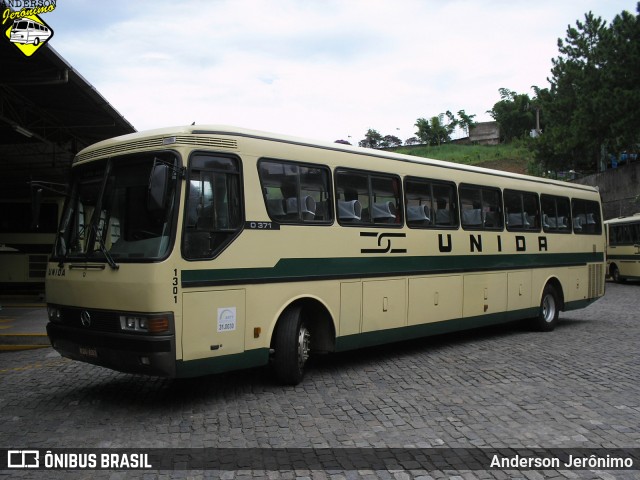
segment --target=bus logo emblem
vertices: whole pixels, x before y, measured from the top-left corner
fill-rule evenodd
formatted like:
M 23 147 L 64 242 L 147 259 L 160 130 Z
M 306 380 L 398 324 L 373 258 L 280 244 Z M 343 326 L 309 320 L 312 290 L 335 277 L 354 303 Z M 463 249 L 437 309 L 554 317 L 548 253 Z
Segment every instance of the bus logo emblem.
M 80 315 L 81 322 L 84 327 L 90 327 L 91 323 L 91 317 L 88 311 L 84 310 L 83 310 Z
M 392 248 L 392 239 L 397 239 L 406 238 L 406 233 L 389 233 L 367 232 L 360 232 L 360 237 L 370 237 L 377 238 L 377 248 L 361 248 L 361 254 L 384 253 L 407 253 L 406 248 Z
M 34 8 L 24 8 L 18 12 L 14 12 L 8 6 L 2 13 L 2 24 L 12 23 L 7 29 L 3 28 L 5 37 L 26 56 L 29 57 L 50 40 L 54 33 L 47 23 L 39 17 L 37 13 L 48 13 L 55 9 L 55 2 L 47 6 L 42 6 Z

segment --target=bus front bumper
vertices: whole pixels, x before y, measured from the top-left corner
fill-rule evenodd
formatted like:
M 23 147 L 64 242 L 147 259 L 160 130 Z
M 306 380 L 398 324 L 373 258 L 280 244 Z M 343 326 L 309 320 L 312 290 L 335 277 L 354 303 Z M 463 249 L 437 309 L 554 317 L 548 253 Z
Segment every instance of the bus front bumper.
M 49 322 L 47 326 L 47 334 L 54 349 L 60 353 L 63 357 L 105 367 L 122 372 L 174 378 L 176 374 L 175 347 L 175 338 L 174 334 L 166 335 L 137 335 L 88 331 Z

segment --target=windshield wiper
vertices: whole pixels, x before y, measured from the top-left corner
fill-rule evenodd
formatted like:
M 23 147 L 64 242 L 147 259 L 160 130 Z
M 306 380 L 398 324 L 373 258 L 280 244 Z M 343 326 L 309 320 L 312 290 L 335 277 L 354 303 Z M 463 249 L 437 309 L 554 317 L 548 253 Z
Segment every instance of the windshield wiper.
M 92 229 L 93 227 L 95 237 L 98 243 L 100 252 L 103 254 L 108 264 L 112 270 L 119 270 L 119 265 L 115 262 L 113 258 L 106 248 L 102 235 L 98 231 L 97 227 L 92 223 Z

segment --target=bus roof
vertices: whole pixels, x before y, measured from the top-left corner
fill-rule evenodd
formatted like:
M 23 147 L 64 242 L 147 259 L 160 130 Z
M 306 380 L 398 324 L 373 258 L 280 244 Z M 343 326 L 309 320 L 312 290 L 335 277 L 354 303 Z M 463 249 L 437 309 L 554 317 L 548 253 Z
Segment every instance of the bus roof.
M 198 145 L 216 145 L 210 141 L 217 136 L 241 137 L 261 140 L 279 142 L 294 145 L 356 154 L 397 161 L 435 166 L 443 168 L 479 173 L 554 185 L 586 191 L 597 192 L 597 187 L 565 182 L 541 177 L 537 177 L 480 167 L 421 157 L 336 143 L 325 142 L 226 125 L 191 125 L 162 128 L 133 133 L 112 138 L 94 144 L 81 150 L 74 159 L 73 164 L 121 153 L 131 149 L 150 148 L 183 144 Z M 222 141 L 218 144 L 226 149 L 233 148 L 233 142 L 226 142 Z M 203 143 L 186 140 L 185 136 L 201 137 Z
M 640 212 L 629 216 L 620 217 L 612 219 L 607 220 L 603 223 L 610 225 L 613 224 L 636 223 L 640 222 Z

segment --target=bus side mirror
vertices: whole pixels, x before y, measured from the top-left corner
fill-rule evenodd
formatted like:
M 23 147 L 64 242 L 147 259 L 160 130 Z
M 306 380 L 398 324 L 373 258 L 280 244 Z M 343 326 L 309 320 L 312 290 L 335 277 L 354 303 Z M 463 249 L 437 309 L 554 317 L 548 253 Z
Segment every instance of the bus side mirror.
M 168 199 L 169 173 L 169 168 L 166 164 L 158 163 L 154 163 L 149 180 L 148 194 L 147 199 L 147 209 L 152 212 L 156 212 L 164 210 Z

